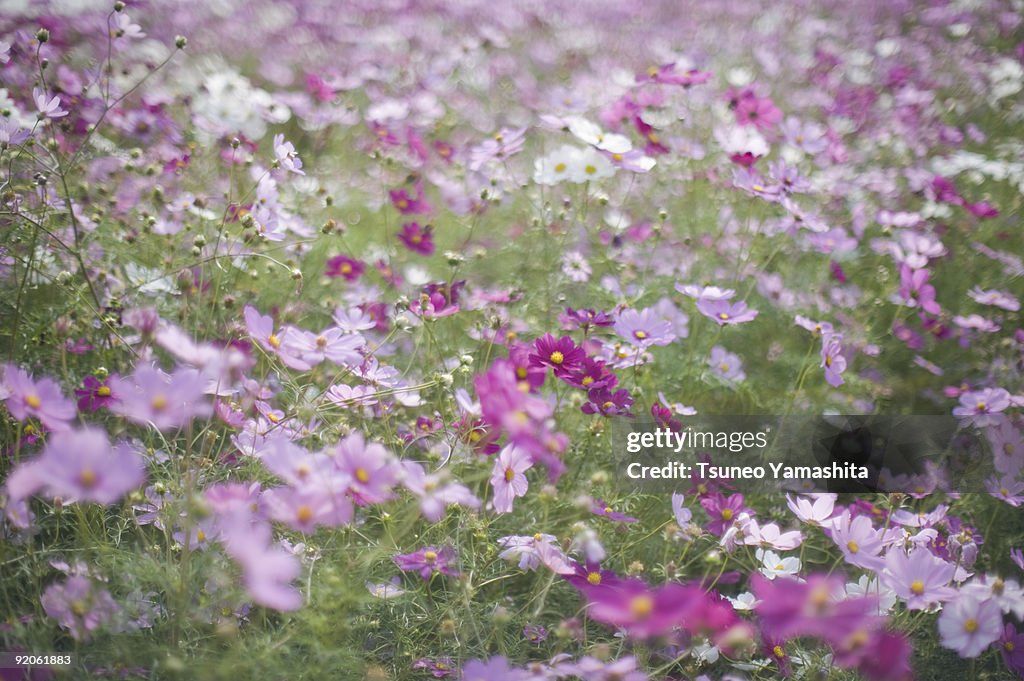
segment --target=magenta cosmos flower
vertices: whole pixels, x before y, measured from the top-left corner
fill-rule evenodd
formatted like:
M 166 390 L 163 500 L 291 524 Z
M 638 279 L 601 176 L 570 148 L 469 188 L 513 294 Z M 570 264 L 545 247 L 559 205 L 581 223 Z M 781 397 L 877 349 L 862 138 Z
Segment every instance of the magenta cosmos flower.
M 51 498 L 59 497 L 65 500 L 89 501 L 104 504 L 113 504 L 129 492 L 141 486 L 145 480 L 145 465 L 141 456 L 126 442 L 111 447 L 105 432 L 99 428 L 88 427 L 80 430 L 56 432 L 49 439 L 40 456 L 21 465 L 7 478 L 6 489 L 13 499 L 24 499 L 43 490 Z
M 35 381 L 24 371 L 16 366 L 10 364 L 5 367 L 3 380 L 6 391 L 0 387 L 0 392 L 8 392 L 6 402 L 8 410 L 13 417 L 19 421 L 25 421 L 29 418 L 36 418 L 49 429 L 55 431 L 67 430 L 76 414 L 75 405 L 64 396 L 57 382 L 49 378 L 45 378 Z
M 543 337 L 536 339 L 534 351 L 530 356 L 530 362 L 531 366 L 551 367 L 556 374 L 569 373 L 578 368 L 587 356 L 582 347 L 577 347 L 569 336 L 564 336 L 557 340 L 548 332 Z
M 528 489 L 528 481 L 524 473 L 533 466 L 532 457 L 524 450 L 514 445 L 509 445 L 504 448 L 498 456 L 493 467 L 490 482 L 494 491 L 493 503 L 495 511 L 502 514 L 512 512 L 514 499 L 525 495 Z
M 400 554 L 393 557 L 393 560 L 401 571 L 418 573 L 423 580 L 429 580 L 434 573 L 450 576 L 459 576 L 459 571 L 451 566 L 457 558 L 453 547 L 447 546 L 440 548 L 432 546 L 427 546 L 417 551 L 406 554 Z
M 759 311 L 748 308 L 745 302 L 732 303 L 726 300 L 714 300 L 700 299 L 697 303 L 698 310 L 705 316 L 713 320 L 720 326 L 738 324 L 751 321 L 757 317 Z
M 398 235 L 399 240 L 411 251 L 418 254 L 428 256 L 433 254 L 435 250 L 435 245 L 433 239 L 433 228 L 429 225 L 422 227 L 416 222 L 410 222 L 402 225 L 401 231 Z
M 671 583 L 652 589 L 641 580 L 631 579 L 617 584 L 613 587 L 586 588 L 585 593 L 589 601 L 588 615 L 596 620 L 625 630 L 630 637 L 643 638 L 662 635 L 685 623 L 689 625 L 689 616 L 706 596 L 700 585 L 687 585 Z
M 365 270 L 365 264 L 361 261 L 342 254 L 339 254 L 329 259 L 326 264 L 325 275 L 331 278 L 342 278 L 350 282 L 355 281 L 362 275 Z

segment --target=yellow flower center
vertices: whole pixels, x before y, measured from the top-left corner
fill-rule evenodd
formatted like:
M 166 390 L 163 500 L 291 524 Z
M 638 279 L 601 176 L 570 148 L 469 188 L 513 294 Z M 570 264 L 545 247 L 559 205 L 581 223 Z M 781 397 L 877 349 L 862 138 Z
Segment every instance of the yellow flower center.
M 409 203 L 405 198 L 398 200 L 397 204 L 399 208 L 404 209 L 408 207 Z
M 602 580 L 599 572 L 589 572 L 586 578 L 588 583 L 595 586 L 600 584 Z
M 100 386 L 97 390 L 97 395 L 101 397 L 108 397 L 112 394 L 110 387 L 103 385 L 105 386 Z
M 1015 649 L 1015 644 L 1011 641 L 1006 641 L 1004 644 L 1004 649 L 1008 652 L 1013 652 Z
M 616 405 L 611 401 L 607 401 L 602 404 L 602 408 L 606 410 L 613 408 Z
M 916 595 L 920 595 L 924 593 L 925 587 L 923 581 L 919 580 L 914 580 L 911 584 L 910 589 L 912 593 Z
M 596 173 L 597 172 L 597 168 L 593 165 L 587 165 L 584 170 L 588 175 L 592 175 Z
M 721 511 L 721 519 L 728 521 L 732 520 L 733 516 L 733 512 L 730 508 L 726 508 Z
M 527 378 L 528 372 L 525 367 L 517 367 L 515 371 L 518 378 L 523 379 Z
M 639 619 L 649 616 L 653 611 L 653 600 L 648 594 L 642 594 L 633 598 L 630 603 L 630 611 L 633 616 Z
M 758 184 L 754 184 L 753 186 L 752 184 L 752 189 L 756 192 L 761 192 L 765 191 L 763 186 Z
M 978 411 L 982 411 L 986 410 L 987 406 L 988 405 L 984 402 L 978 402 L 976 408 Z
M 641 330 L 634 331 L 634 335 L 637 339 L 642 340 L 648 337 L 648 335 L 645 331 Z
M 272 333 L 267 340 L 269 345 L 275 349 L 280 347 L 281 342 L 278 336 Z
M 554 168 L 555 172 L 560 173 L 561 173 L 565 172 L 567 167 L 565 163 L 559 163 L 554 166 Z
M 39 409 L 41 405 L 41 400 L 36 394 L 30 394 L 24 397 L 24 401 L 27 406 L 33 409 Z
M 418 244 L 422 242 L 423 238 L 420 234 L 414 234 L 410 237 L 410 241 L 414 244 Z
M 785 656 L 784 648 L 780 644 L 773 647 L 772 653 L 777 657 L 781 658 Z
M 515 477 L 515 472 L 513 468 L 510 467 L 505 469 L 504 476 L 505 480 L 510 483 Z
M 652 66 L 648 68 L 647 72 L 650 77 L 653 77 L 657 75 L 659 71 L 659 68 L 655 66 Z
M 428 562 L 433 562 L 437 559 L 438 555 L 435 551 L 429 550 L 424 553 L 424 559 Z
M 593 377 L 589 376 L 585 376 L 581 381 L 581 382 L 584 386 L 588 386 L 592 383 L 593 383 L 595 379 Z
M 72 603 L 71 608 L 72 612 L 77 616 L 80 617 L 84 616 L 88 611 L 88 605 L 85 601 L 77 600 Z
M 859 546 L 857 542 L 853 540 L 847 541 L 847 547 L 851 553 L 857 553 L 859 550 Z
M 564 356 L 562 352 L 556 350 L 550 354 L 549 360 L 554 364 L 561 365 L 564 361 Z
M 965 621 L 963 626 L 964 630 L 968 633 L 974 633 L 978 628 L 978 624 L 977 620 L 973 618 L 970 618 Z
M 728 313 L 722 312 L 718 314 L 719 319 L 723 320 L 727 320 L 730 318 L 729 317 Z
M 327 339 L 321 335 L 316 338 L 316 343 L 317 347 L 322 348 L 326 347 L 327 343 Z
M 624 159 L 623 154 L 619 153 L 615 153 L 611 155 L 614 161 L 620 162 Z
M 151 406 L 154 411 L 161 411 L 167 408 L 168 404 L 168 401 L 166 397 L 162 395 L 157 395 L 152 398 L 151 402 Z
M 609 514 L 613 512 L 613 509 L 609 506 L 607 506 L 603 509 L 604 513 Z
M 534 541 L 537 542 L 541 541 L 543 539 L 543 535 L 540 533 L 535 533 L 533 536 Z
M 304 504 L 299 506 L 296 512 L 296 517 L 298 521 L 302 523 L 306 523 L 310 521 L 313 516 L 313 512 L 310 506 Z
M 86 468 L 79 474 L 79 482 L 81 486 L 87 489 L 93 488 L 98 483 L 98 478 L 96 474 L 92 469 Z
M 358 481 L 363 484 L 367 483 L 370 479 L 370 475 L 365 469 L 360 467 L 355 470 L 355 476 Z
M 340 271 L 344 274 L 349 274 L 352 272 L 352 268 L 351 264 L 347 263 L 343 263 L 340 267 Z

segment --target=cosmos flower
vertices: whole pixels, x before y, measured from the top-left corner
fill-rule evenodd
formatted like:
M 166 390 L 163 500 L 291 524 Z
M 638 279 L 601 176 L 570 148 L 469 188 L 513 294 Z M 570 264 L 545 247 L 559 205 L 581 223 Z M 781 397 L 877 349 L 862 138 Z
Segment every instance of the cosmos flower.
M 45 91 L 38 88 L 33 88 L 33 99 L 36 105 L 38 111 L 37 115 L 39 119 L 54 119 L 66 116 L 70 113 L 61 108 L 61 101 L 59 96 L 55 95 L 48 100 Z
M 54 431 L 61 431 L 69 429 L 76 414 L 75 405 L 64 396 L 57 382 L 50 378 L 45 378 L 35 381 L 24 371 L 16 366 L 9 364 L 4 367 L 2 386 L 0 390 L 0 397 L 5 397 L 8 411 L 16 419 L 23 422 L 30 418 L 36 418 L 47 428 Z
M 697 301 L 697 309 L 706 317 L 713 320 L 720 326 L 740 324 L 751 321 L 757 317 L 759 311 L 748 308 L 745 302 L 730 303 L 726 300 L 710 300 L 702 298 Z
M 628 523 L 638 522 L 639 519 L 613 510 L 613 508 L 602 499 L 595 499 L 591 508 L 591 513 L 617 522 Z
M 6 490 L 13 499 L 24 499 L 43 490 L 49 498 L 60 497 L 66 501 L 75 500 L 105 504 L 114 504 L 126 494 L 141 486 L 145 480 L 145 465 L 141 456 L 127 443 L 119 443 L 112 448 L 104 430 L 94 427 L 88 427 L 78 430 L 61 431 L 52 434 L 38 457 L 21 464 L 7 479 Z
M 707 361 L 708 366 L 711 368 L 712 373 L 726 381 L 740 382 L 746 379 L 742 361 L 738 355 L 727 351 L 724 347 L 716 345 L 712 349 Z
M 676 340 L 676 336 L 673 332 L 672 325 L 668 321 L 661 317 L 651 308 L 640 310 L 628 308 L 619 313 L 614 326 L 615 332 L 633 346 L 645 348 L 654 345 L 662 346 L 670 344 Z
M 142 425 L 151 425 L 159 430 L 170 430 L 187 425 L 192 419 L 208 417 L 212 412 L 212 407 L 205 397 L 206 380 L 198 371 L 186 368 L 179 368 L 171 374 L 167 374 L 152 366 L 141 363 L 130 376 L 111 378 L 111 390 L 119 398 L 109 406 L 112 412 L 123 415 L 132 422 Z
M 959 597 L 944 606 L 938 620 L 938 629 L 942 645 L 957 652 L 962 658 L 971 658 L 979 656 L 982 652 L 1003 635 L 1002 615 L 998 604 L 991 600 L 978 600 L 968 593 L 961 593 Z
M 71 575 L 62 583 L 55 583 L 48 586 L 41 596 L 41 604 L 46 615 L 55 620 L 77 641 L 88 641 L 94 632 L 106 625 L 111 625 L 121 609 L 108 591 L 95 584 L 89 577 L 81 575 Z
M 841 375 L 846 369 L 847 364 L 846 359 L 842 354 L 843 350 L 841 334 L 831 333 L 822 336 L 821 361 L 821 366 L 824 370 L 825 378 L 829 385 L 837 387 L 845 383 Z
M 75 394 L 78 399 L 77 405 L 80 412 L 94 412 L 107 407 L 118 399 L 113 394 L 109 384 L 109 377 L 101 379 L 93 375 L 88 375 L 83 380 L 83 388 L 75 390 Z
M 380 444 L 366 442 L 361 432 L 354 431 L 336 445 L 334 457 L 338 469 L 347 475 L 349 479 L 348 490 L 354 500 L 360 505 L 377 504 L 393 498 L 392 488 L 399 479 L 396 463 L 392 454 Z
M 905 601 L 908 609 L 917 610 L 926 608 L 936 603 L 947 601 L 955 596 L 956 591 L 948 586 L 956 571 L 956 566 L 932 554 L 926 547 L 916 547 L 908 553 L 896 546 L 886 553 L 884 570 L 881 574 L 882 582 Z
M 283 134 L 276 134 L 273 139 L 273 147 L 276 163 L 285 170 L 300 175 L 305 175 L 303 169 L 303 163 L 301 159 L 298 155 L 293 144 L 285 141 Z
M 508 513 L 512 511 L 514 498 L 525 496 L 529 483 L 524 473 L 534 465 L 531 457 L 523 450 L 513 445 L 505 447 L 499 454 L 494 464 L 490 481 L 493 491 L 493 503 L 496 513 Z
M 433 546 L 428 546 L 411 553 L 394 555 L 393 560 L 400 570 L 407 572 L 417 572 L 424 581 L 428 580 L 435 574 L 441 574 L 449 576 L 459 576 L 459 572 L 453 565 L 456 560 L 456 555 L 453 547 L 447 546 L 440 548 Z
M 433 239 L 433 229 L 431 225 L 427 225 L 422 227 L 416 222 L 403 223 L 401 230 L 398 235 L 398 239 L 411 251 L 418 254 L 426 256 L 432 255 L 435 250 L 435 245 Z
M 869 516 L 863 515 L 853 516 L 849 510 L 844 510 L 840 515 L 832 519 L 829 526 L 829 534 L 833 542 L 840 548 L 847 563 L 877 572 L 884 568 L 885 562 L 882 556 L 885 546 L 880 532 L 875 529 Z
M 344 278 L 346 281 L 353 282 L 358 280 L 365 270 L 365 263 L 359 260 L 343 254 L 339 254 L 328 259 L 326 265 L 325 276 L 332 278 Z

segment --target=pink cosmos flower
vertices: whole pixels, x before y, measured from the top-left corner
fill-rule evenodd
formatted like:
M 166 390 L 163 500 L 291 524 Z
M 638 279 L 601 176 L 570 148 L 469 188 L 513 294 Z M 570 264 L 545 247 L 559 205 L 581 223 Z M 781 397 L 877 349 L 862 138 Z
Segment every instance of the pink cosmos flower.
M 762 131 L 770 130 L 782 120 L 782 113 L 774 104 L 770 98 L 760 98 L 750 90 L 746 90 L 740 97 L 734 112 L 738 123 L 742 125 L 750 125 Z
M 297 357 L 302 362 L 312 367 L 326 360 L 338 366 L 351 367 L 361 364 L 364 358 L 359 351 L 367 344 L 361 335 L 349 334 L 336 327 L 332 327 L 323 331 L 318 334 L 300 329 L 289 329 L 283 337 L 282 344 L 284 353 L 293 358 Z
M 64 396 L 57 382 L 49 378 L 45 378 L 35 381 L 24 371 L 16 366 L 9 364 L 4 367 L 3 378 L 3 387 L 0 387 L 0 397 L 6 392 L 7 409 L 14 418 L 20 421 L 25 421 L 29 418 L 36 417 L 48 430 L 61 431 L 69 429 L 76 414 L 75 405 Z
M 36 87 L 33 90 L 33 99 L 36 105 L 38 112 L 37 116 L 40 120 L 48 118 L 53 119 L 67 116 L 69 112 L 62 109 L 60 97 L 55 95 L 48 100 L 44 91 Z
M 852 516 L 849 510 L 845 510 L 837 517 L 832 519 L 830 526 L 830 535 L 832 540 L 841 550 L 847 563 L 878 572 L 884 567 L 885 563 L 881 555 L 885 547 L 880 533 L 874 528 L 870 517 L 866 515 Z
M 803 522 L 811 525 L 822 526 L 830 525 L 829 520 L 832 516 L 837 495 L 832 493 L 816 493 L 792 497 L 787 494 L 787 504 L 790 510 Z
M 378 504 L 393 498 L 392 488 L 398 481 L 398 468 L 391 453 L 381 445 L 376 443 L 366 443 L 361 432 L 355 431 L 336 445 L 335 461 L 338 468 L 349 476 L 350 480 L 348 489 L 354 501 L 360 505 Z
M 630 637 L 647 638 L 664 634 L 679 626 L 697 624 L 688 618 L 696 607 L 706 596 L 700 585 L 687 585 L 671 583 L 653 589 L 639 579 L 622 580 L 613 587 L 588 587 L 585 592 L 588 602 L 588 615 L 593 619 L 625 630 Z
M 427 473 L 422 465 L 411 461 L 404 461 L 402 484 L 413 494 L 420 499 L 420 511 L 428 521 L 435 523 L 442 519 L 448 506 L 456 505 L 472 509 L 480 508 L 481 501 L 464 485 L 454 482 L 446 482 L 443 474 Z
M 212 415 L 212 407 L 205 399 L 206 380 L 197 370 L 182 368 L 169 375 L 150 365 L 143 364 L 136 367 L 132 376 L 111 378 L 111 390 L 119 397 L 110 407 L 111 411 L 122 415 L 139 425 L 151 425 L 159 430 L 168 430 L 184 426 L 194 418 L 204 418 Z
M 697 303 L 697 309 L 705 316 L 714 321 L 720 326 L 738 324 L 751 321 L 757 317 L 759 311 L 748 308 L 745 302 L 730 303 L 726 300 L 710 300 L 701 298 Z
M 296 152 L 294 145 L 290 142 L 285 142 L 283 134 L 276 134 L 273 139 L 273 149 L 278 166 L 288 171 L 301 175 L 305 175 L 303 169 L 303 162 Z
M 395 555 L 393 560 L 400 570 L 407 572 L 417 572 L 424 581 L 428 580 L 435 574 L 441 574 L 449 576 L 459 576 L 459 570 L 453 566 L 457 559 L 454 548 L 450 546 L 439 547 L 428 546 L 412 553 Z
M 884 570 L 881 574 L 882 582 L 906 602 L 908 610 L 917 610 L 926 608 L 934 604 L 950 600 L 956 595 L 956 590 L 948 586 L 956 571 L 956 566 L 932 554 L 926 547 L 916 547 L 908 553 L 897 546 L 886 553 Z
M 312 367 L 300 358 L 292 354 L 284 344 L 284 339 L 289 331 L 287 328 L 275 332 L 273 318 L 268 315 L 261 315 L 253 306 L 245 306 L 243 313 L 249 335 L 265 350 L 269 353 L 278 356 L 285 365 L 300 371 L 307 371 Z
M 615 332 L 629 343 L 635 346 L 644 348 L 654 345 L 662 346 L 671 344 L 676 338 L 671 323 L 658 315 L 651 307 L 640 311 L 632 308 L 627 308 L 619 313 L 614 326 Z
M 524 473 L 534 465 L 531 457 L 522 449 L 514 445 L 508 445 L 500 452 L 493 467 L 490 482 L 493 489 L 493 503 L 495 511 L 500 514 L 512 512 L 514 499 L 525 496 L 528 489 L 528 481 Z
M 846 358 L 842 354 L 843 350 L 841 334 L 831 333 L 823 336 L 821 352 L 821 366 L 824 370 L 825 379 L 833 388 L 845 384 L 841 374 L 846 370 L 847 364 Z
M 1002 388 L 985 388 L 980 390 L 967 392 L 960 396 L 960 405 L 952 410 L 953 415 L 961 417 L 978 427 L 998 425 L 1003 417 L 997 415 L 1010 406 L 1010 393 Z
M 1003 634 L 1002 614 L 999 605 L 991 599 L 978 599 L 971 594 L 962 592 L 957 599 L 943 607 L 937 624 L 941 642 L 944 647 L 954 650 L 963 658 L 973 658 L 978 656 Z
M 42 593 L 41 602 L 44 612 L 70 632 L 71 637 L 77 641 L 87 641 L 96 630 L 105 625 L 111 624 L 121 609 L 108 591 L 96 585 L 89 577 L 82 575 L 71 575 L 65 582 L 52 584 Z
M 272 531 L 270 525 L 263 521 L 253 519 L 251 515 L 243 512 L 228 513 L 220 522 L 222 532 L 221 537 L 226 552 L 240 565 L 242 572 L 242 583 L 253 601 L 266 607 L 282 611 L 293 611 L 302 606 L 303 596 L 290 583 L 302 573 L 300 560 L 279 545 L 272 542 Z
M 75 500 L 108 504 L 116 503 L 127 493 L 141 486 L 145 480 L 145 465 L 141 456 L 128 443 L 121 443 L 112 448 L 105 432 L 99 428 L 89 427 L 78 430 L 57 432 L 51 435 L 39 457 L 21 464 L 8 478 L 5 489 L 13 499 L 24 499 L 43 490 L 49 498 L 60 497 L 66 501 Z

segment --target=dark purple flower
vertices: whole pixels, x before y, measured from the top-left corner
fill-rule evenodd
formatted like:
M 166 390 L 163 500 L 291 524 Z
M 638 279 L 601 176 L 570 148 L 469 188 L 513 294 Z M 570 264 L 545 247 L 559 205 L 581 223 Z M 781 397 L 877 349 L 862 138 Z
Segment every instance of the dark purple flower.
M 613 392 L 607 388 L 602 387 L 591 389 L 588 393 L 588 402 L 582 405 L 581 409 L 584 413 L 591 414 L 599 413 L 605 416 L 614 416 L 619 415 L 629 417 L 633 416 L 630 408 L 634 401 L 626 389 L 620 389 Z
M 545 627 L 541 625 L 526 625 L 523 630 L 523 637 L 529 642 L 536 645 L 543 643 L 547 638 L 548 633 Z

